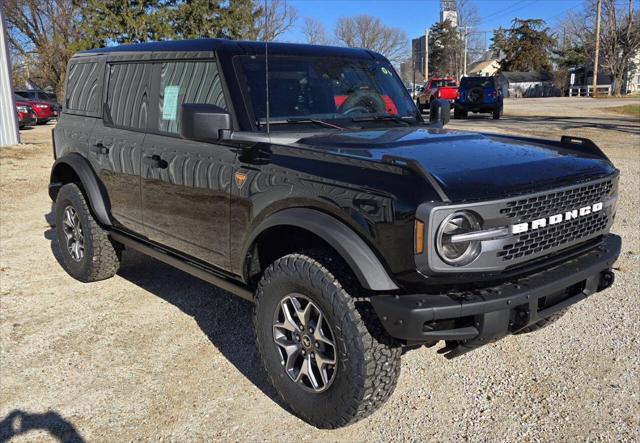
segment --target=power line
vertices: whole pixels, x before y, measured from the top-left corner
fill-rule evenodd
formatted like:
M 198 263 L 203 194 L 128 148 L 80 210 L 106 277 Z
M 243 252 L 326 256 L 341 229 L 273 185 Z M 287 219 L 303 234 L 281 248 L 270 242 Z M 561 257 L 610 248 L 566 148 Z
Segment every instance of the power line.
M 521 9 L 527 6 L 527 3 L 530 3 L 535 0 L 520 0 L 516 2 L 497 12 L 488 15 L 480 19 L 481 22 L 494 17 L 507 13 L 511 13 Z

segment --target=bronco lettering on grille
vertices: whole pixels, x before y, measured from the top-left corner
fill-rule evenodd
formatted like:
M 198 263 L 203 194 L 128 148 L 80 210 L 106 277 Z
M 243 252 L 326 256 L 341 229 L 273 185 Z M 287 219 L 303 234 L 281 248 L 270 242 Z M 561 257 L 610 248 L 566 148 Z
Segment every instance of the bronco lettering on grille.
M 516 224 L 510 226 L 510 232 L 513 234 L 518 234 L 546 227 L 546 226 L 558 224 L 562 222 L 567 221 L 591 214 L 603 210 L 603 202 L 599 202 L 594 204 L 547 217 L 527 222 Z

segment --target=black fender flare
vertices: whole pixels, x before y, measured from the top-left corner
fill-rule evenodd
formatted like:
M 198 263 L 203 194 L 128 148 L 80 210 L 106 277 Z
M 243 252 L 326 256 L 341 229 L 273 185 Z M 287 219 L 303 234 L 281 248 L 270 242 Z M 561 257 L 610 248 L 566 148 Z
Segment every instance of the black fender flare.
M 390 276 L 374 252 L 356 232 L 339 220 L 323 212 L 307 208 L 291 208 L 274 213 L 259 224 L 247 241 L 244 250 L 241 269 L 245 269 L 247 253 L 258 236 L 269 228 L 277 226 L 293 226 L 307 230 L 326 241 L 348 264 L 363 287 L 370 290 L 379 291 L 393 291 L 399 289 Z
M 72 169 L 80 180 L 89 204 L 95 217 L 101 225 L 112 226 L 110 215 L 110 205 L 107 192 L 88 160 L 76 153 L 71 153 L 57 159 L 53 165 L 49 185 L 49 196 L 55 201 L 59 189 L 66 183 L 62 181 L 60 176 L 63 165 Z

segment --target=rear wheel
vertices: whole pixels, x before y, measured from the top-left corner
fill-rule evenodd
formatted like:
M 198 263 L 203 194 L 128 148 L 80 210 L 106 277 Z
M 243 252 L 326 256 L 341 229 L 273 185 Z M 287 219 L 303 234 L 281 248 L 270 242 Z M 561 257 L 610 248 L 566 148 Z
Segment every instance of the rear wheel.
M 502 114 L 502 107 L 500 107 L 493 111 L 493 119 L 500 119 L 500 118 Z
M 416 105 L 421 114 L 422 113 L 423 113 L 425 108 L 424 108 L 423 104 L 422 106 L 419 99 L 416 99 Z
M 105 231 L 100 227 L 91 214 L 84 196 L 77 184 L 71 183 L 65 185 L 59 190 L 56 200 L 56 231 L 58 244 L 62 255 L 64 268 L 69 275 L 83 282 L 91 282 L 106 279 L 113 276 L 118 271 L 120 264 L 120 247 L 112 242 Z
M 353 276 L 344 272 L 345 265 L 340 258 L 325 250 L 314 250 L 304 253 L 290 254 L 279 259 L 267 268 L 258 286 L 254 314 L 257 345 L 265 368 L 271 382 L 280 396 L 296 414 L 311 424 L 321 428 L 333 428 L 340 427 L 364 418 L 379 408 L 393 392 L 400 372 L 401 347 L 387 336 L 367 299 L 353 297 L 357 291 Z

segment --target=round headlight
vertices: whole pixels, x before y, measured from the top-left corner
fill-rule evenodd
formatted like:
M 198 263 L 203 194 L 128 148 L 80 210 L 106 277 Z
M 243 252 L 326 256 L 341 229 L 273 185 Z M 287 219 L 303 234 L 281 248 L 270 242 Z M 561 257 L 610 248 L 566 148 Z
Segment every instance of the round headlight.
M 463 266 L 468 264 L 477 258 L 481 250 L 481 246 L 480 242 L 476 240 L 466 241 L 460 241 L 460 239 L 453 239 L 455 235 L 465 234 L 480 230 L 480 220 L 478 216 L 473 213 L 466 211 L 459 211 L 450 215 L 444 219 L 437 230 L 436 241 L 437 251 L 442 260 L 448 264 L 455 266 Z

